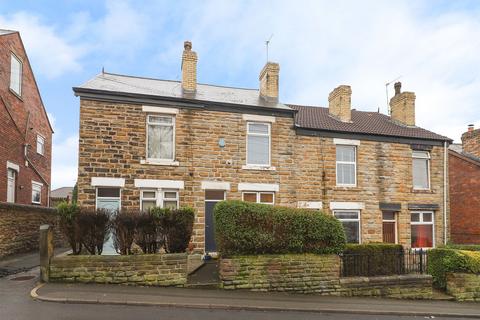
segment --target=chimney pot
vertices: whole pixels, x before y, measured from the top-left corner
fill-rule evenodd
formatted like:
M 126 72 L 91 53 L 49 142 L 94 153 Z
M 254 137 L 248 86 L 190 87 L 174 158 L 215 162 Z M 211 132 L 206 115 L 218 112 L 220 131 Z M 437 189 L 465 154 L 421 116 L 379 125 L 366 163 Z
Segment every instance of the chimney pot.
M 190 51 L 192 49 L 192 45 L 191 41 L 185 41 L 184 44 L 184 48 L 186 51 Z
M 474 129 L 474 124 L 469 124 L 468 127 L 468 132 L 472 132 Z
M 395 94 L 396 95 L 397 95 L 401 93 L 401 82 L 397 82 L 394 84 Z
M 343 122 L 351 122 L 351 97 L 352 91 L 350 86 L 346 85 L 341 85 L 336 88 L 330 93 L 328 98 L 329 104 L 329 114 Z

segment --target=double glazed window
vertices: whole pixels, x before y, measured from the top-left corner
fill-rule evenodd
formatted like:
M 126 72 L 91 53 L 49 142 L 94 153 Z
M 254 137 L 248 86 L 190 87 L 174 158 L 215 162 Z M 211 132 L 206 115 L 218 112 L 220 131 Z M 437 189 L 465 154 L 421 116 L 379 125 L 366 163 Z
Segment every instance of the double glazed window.
M 10 89 L 14 92 L 19 96 L 21 96 L 22 92 L 22 64 L 20 60 L 13 54 L 11 54 L 11 64 L 10 85 Z
M 32 203 L 37 204 L 41 204 L 41 199 L 42 185 L 41 183 L 33 182 L 32 183 Z
M 147 115 L 147 159 L 152 160 L 174 160 L 175 126 L 175 119 L 173 116 L 159 115 Z
M 36 147 L 38 155 L 39 154 L 44 155 L 45 147 L 45 138 L 42 136 L 38 134 L 37 135 L 37 143 Z
M 242 193 L 243 201 L 259 203 L 268 204 L 274 204 L 274 192 L 259 192 L 247 191 L 249 192 L 244 192 Z
M 141 210 L 146 211 L 153 207 L 159 207 L 166 208 L 177 209 L 179 205 L 179 198 L 178 191 L 174 190 L 141 190 Z
M 96 209 L 104 209 L 113 212 L 119 211 L 121 207 L 121 192 L 120 188 L 110 187 L 98 187 L 96 191 Z
M 336 184 L 339 186 L 356 186 L 356 147 L 348 145 L 336 145 Z
M 433 212 L 411 212 L 411 248 L 429 248 L 434 246 L 434 216 Z
M 430 156 L 429 152 L 425 151 L 413 151 L 412 155 L 413 161 L 412 168 L 413 166 L 413 188 L 419 190 L 426 190 L 430 189 Z
M 360 211 L 354 210 L 335 210 L 334 215 L 342 224 L 345 232 L 348 243 L 360 243 Z
M 270 166 L 270 130 L 271 128 L 269 123 L 265 123 L 249 122 L 247 125 L 247 165 L 262 166 Z

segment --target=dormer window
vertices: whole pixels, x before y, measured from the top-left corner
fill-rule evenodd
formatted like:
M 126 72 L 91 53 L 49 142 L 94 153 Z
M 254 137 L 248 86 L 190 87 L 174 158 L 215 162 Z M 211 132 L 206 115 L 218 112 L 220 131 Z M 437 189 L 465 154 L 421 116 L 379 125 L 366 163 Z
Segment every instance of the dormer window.
M 22 82 L 22 62 L 13 54 L 11 54 L 11 62 L 10 85 L 10 89 L 19 96 L 21 96 Z

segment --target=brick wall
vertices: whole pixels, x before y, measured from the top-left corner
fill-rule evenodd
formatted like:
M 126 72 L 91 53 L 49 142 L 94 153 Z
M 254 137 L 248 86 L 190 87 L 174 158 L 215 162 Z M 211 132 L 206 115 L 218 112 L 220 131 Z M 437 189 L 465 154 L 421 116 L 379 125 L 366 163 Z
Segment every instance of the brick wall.
M 227 199 L 241 199 L 241 193 L 238 189 L 238 183 L 258 183 L 279 184 L 279 191 L 275 196 L 275 204 L 296 207 L 299 201 L 315 201 L 323 203 L 323 211 L 330 212 L 330 202 L 361 202 L 366 206 L 361 212 L 361 242 L 382 241 L 382 213 L 379 206 L 380 202 L 401 203 L 398 219 L 399 243 L 410 247 L 410 212 L 407 207 L 411 203 L 432 204 L 440 206 L 435 213 L 435 239 L 437 244 L 443 243 L 443 147 L 434 147 L 431 151 L 431 191 L 414 191 L 412 185 L 412 150 L 409 144 L 362 140 L 358 148 L 357 187 L 336 187 L 335 146 L 333 138 L 297 135 L 293 128 L 294 122 L 293 118 L 277 116 L 272 124 L 271 164 L 276 170 L 253 170 L 241 168 L 246 164 L 246 123 L 241 114 L 206 110 L 180 109 L 176 117 L 176 158 L 179 166 L 162 166 L 142 163 L 146 156 L 146 112 L 142 111 L 142 105 L 95 101 L 82 98 L 80 102 L 80 128 L 78 200 L 82 206 L 95 207 L 95 188 L 91 186 L 91 177 L 120 177 L 125 179 L 125 186 L 122 190 L 122 207 L 139 209 L 140 205 L 140 189 L 134 186 L 134 179 L 184 180 L 185 189 L 180 191 L 180 204 L 194 207 L 197 212 L 192 240 L 197 251 L 202 251 L 204 247 L 204 191 L 201 187 L 201 181 L 216 181 L 229 182 L 231 187 L 226 193 Z M 225 147 L 221 148 L 218 144 L 220 138 L 224 139 Z
M 474 130 L 470 130 L 462 134 L 462 137 L 461 137 L 463 149 L 466 152 L 478 157 L 480 157 L 480 129 L 476 129 Z
M 432 277 L 428 275 L 406 275 L 371 277 L 362 277 L 340 278 L 340 259 L 337 255 L 291 254 L 284 255 L 237 256 L 226 258 L 222 258 L 219 265 L 220 280 L 224 289 L 245 289 L 255 291 L 278 291 L 321 294 L 322 295 L 349 296 L 379 296 L 401 298 L 423 298 L 427 299 L 432 297 Z
M 480 244 L 480 192 L 480 163 L 472 160 L 450 150 L 449 155 L 450 196 L 451 214 L 451 239 L 453 243 L 466 244 Z
M 0 203 L 0 257 L 18 253 L 26 253 L 38 249 L 39 245 L 39 227 L 43 224 L 48 224 L 54 227 L 54 239 L 58 247 L 65 244 L 65 240 L 58 227 L 58 219 L 55 209 L 35 206 Z
M 480 274 L 458 273 L 447 273 L 446 277 L 447 281 L 447 285 L 446 290 L 448 294 L 453 296 L 457 301 L 480 301 Z
M 32 196 L 32 180 L 43 183 L 41 202 L 41 206 L 47 206 L 48 200 L 48 187 L 50 183 L 51 169 L 51 161 L 52 133 L 30 65 L 24 48 L 18 33 L 0 36 L 0 134 L 1 138 L 0 143 L 0 201 L 5 202 L 7 198 L 7 160 L 17 165 L 20 169 L 16 178 L 16 195 L 15 202 L 22 204 L 31 204 Z M 22 78 L 22 96 L 18 96 L 10 90 L 10 77 L 11 53 L 15 54 L 22 62 L 23 69 Z M 45 139 L 45 155 L 36 154 L 36 140 L 37 134 L 41 134 Z M 23 144 L 28 144 L 27 153 L 30 163 L 26 166 Z
M 150 255 L 105 256 L 69 256 L 55 257 L 51 260 L 50 267 L 50 281 L 55 282 L 111 283 L 116 284 L 129 284 L 155 286 L 182 286 L 186 284 L 187 278 L 187 254 L 152 254 Z

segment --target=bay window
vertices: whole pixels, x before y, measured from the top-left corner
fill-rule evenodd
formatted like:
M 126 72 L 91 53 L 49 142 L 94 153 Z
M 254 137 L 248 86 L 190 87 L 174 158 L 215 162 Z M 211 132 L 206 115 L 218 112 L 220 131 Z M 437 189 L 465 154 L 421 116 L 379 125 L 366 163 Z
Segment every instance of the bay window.
M 175 126 L 175 119 L 173 116 L 163 115 L 147 115 L 147 160 L 174 160 Z
M 434 212 L 411 212 L 411 248 L 429 248 L 434 247 Z
M 248 122 L 247 125 L 247 165 L 260 166 L 270 166 L 270 134 L 271 128 L 269 123 Z

